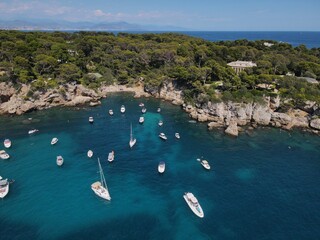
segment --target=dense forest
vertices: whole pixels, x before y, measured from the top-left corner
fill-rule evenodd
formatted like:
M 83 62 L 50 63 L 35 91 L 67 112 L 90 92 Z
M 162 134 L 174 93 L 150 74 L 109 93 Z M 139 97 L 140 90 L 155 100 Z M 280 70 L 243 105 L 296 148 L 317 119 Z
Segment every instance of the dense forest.
M 185 101 L 219 101 L 223 100 L 244 101 L 258 101 L 263 96 L 274 96 L 278 94 L 292 100 L 291 105 L 306 100 L 320 101 L 320 84 L 312 84 L 303 79 L 296 77 L 308 77 L 320 80 L 320 48 L 308 49 L 303 45 L 294 48 L 288 44 L 268 40 L 253 41 L 243 40 L 220 42 L 212 42 L 179 34 L 170 33 L 156 34 L 137 34 L 121 33 L 117 34 L 102 32 L 38 32 L 0 31 L 0 82 L 12 82 L 17 87 L 23 83 L 32 85 L 32 91 L 44 91 L 48 88 L 54 88 L 62 84 L 78 82 L 91 88 L 96 88 L 103 84 L 111 84 L 115 83 L 132 85 L 144 80 L 145 88 L 158 89 L 165 80 L 174 80 L 184 89 Z M 257 66 L 246 70 L 237 75 L 226 63 L 237 60 L 250 61 L 256 62 Z

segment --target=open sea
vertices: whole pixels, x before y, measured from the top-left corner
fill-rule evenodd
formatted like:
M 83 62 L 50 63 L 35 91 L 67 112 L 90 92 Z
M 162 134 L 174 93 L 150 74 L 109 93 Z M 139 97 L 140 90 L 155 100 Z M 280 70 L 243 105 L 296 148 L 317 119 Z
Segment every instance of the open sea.
M 226 136 L 222 130 L 208 131 L 205 123 L 195 123 L 179 107 L 158 99 L 134 99 L 130 93 L 113 94 L 103 101 L 99 107 L 57 108 L 29 113 L 22 116 L 0 116 L 0 139 L 10 138 L 13 146 L 6 151 L 12 156 L 9 160 L 0 160 L 0 175 L 5 178 L 14 179 L 8 195 L 0 201 L 0 240 L 31 239 L 117 239 L 162 239 L 235 239 L 239 240 L 258 239 L 320 239 L 320 137 L 300 131 L 285 131 L 273 128 L 261 128 L 243 133 L 237 138 Z M 110 202 L 97 197 L 90 188 L 91 184 L 99 179 L 97 157 L 100 158 L 111 197 Z M 182 198 L 185 191 L 192 192 L 198 199 L 204 211 L 204 218 L 197 217 Z M 128 146 L 131 122 L 137 143 L 131 150 Z M 137 121 L 142 114 L 139 105 L 141 101 L 146 105 L 145 123 L 141 125 Z M 201 157 L 208 159 L 212 170 L 205 170 L 196 159 Z M 162 175 L 156 171 L 159 161 L 166 161 L 166 170 Z M 56 155 L 64 156 L 64 165 L 60 168 L 56 164 Z M 111 164 L 107 160 L 108 152 L 115 150 L 115 160 Z M 161 140 L 157 135 L 163 131 L 168 137 L 167 141 Z M 28 135 L 28 130 L 36 128 L 40 131 L 33 135 Z M 93 149 L 94 155 L 90 160 L 86 154 L 89 149 Z M 50 142 L 54 136 L 60 140 L 52 147 Z M 94 116 L 94 123 L 89 125 L 88 116 Z M 120 113 L 121 104 L 126 106 L 125 114 Z M 175 139 L 174 133 L 179 131 L 181 139 Z M 111 107 L 114 111 L 114 116 L 109 116 L 108 111 Z M 158 126 L 158 120 L 163 120 L 163 127 Z M 157 107 L 161 107 L 161 112 L 157 113 Z

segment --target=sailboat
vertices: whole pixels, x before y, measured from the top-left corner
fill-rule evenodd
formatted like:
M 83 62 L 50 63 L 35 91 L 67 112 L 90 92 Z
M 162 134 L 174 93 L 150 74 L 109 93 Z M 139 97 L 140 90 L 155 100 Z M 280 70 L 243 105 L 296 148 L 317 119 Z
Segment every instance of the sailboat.
M 104 175 L 103 170 L 101 166 L 99 158 L 98 159 L 99 170 L 100 176 L 100 181 L 94 182 L 95 183 L 91 184 L 91 188 L 97 196 L 101 197 L 102 198 L 107 200 L 111 200 L 111 197 L 108 190 L 106 182 Z
M 136 139 L 134 137 L 133 139 L 132 128 L 132 123 L 131 125 L 130 138 L 129 145 L 131 149 L 136 143 Z

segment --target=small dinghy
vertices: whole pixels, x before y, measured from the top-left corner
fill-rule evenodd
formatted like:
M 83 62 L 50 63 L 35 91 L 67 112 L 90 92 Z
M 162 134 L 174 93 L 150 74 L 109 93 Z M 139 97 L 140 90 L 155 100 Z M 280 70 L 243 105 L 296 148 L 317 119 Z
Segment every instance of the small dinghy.
M 114 114 L 112 109 L 109 110 L 109 115 L 113 116 L 112 115 Z
M 108 155 L 108 161 L 110 162 L 114 161 L 114 151 L 111 151 Z
M 159 161 L 158 167 L 158 171 L 159 173 L 163 173 L 165 170 L 165 162 L 161 161 L 160 163 Z
M 5 138 L 4 143 L 5 148 L 10 148 L 12 143 L 11 144 L 11 140 L 10 139 L 6 139 Z
M 54 145 L 58 142 L 58 138 L 54 137 L 51 141 L 51 145 Z
M 56 163 L 58 166 L 62 166 L 64 162 L 64 161 L 63 157 L 59 155 L 58 157 L 57 155 L 56 162 Z
M 93 151 L 92 150 L 88 150 L 87 155 L 90 159 L 93 155 Z
M 89 118 L 89 123 L 93 123 L 94 121 L 94 119 L 91 115 Z

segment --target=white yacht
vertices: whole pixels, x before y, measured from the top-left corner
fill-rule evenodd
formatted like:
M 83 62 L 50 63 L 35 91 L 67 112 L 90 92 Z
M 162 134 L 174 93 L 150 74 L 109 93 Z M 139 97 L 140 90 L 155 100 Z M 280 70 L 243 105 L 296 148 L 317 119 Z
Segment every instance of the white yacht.
M 8 194 L 9 190 L 9 183 L 8 179 L 2 179 L 1 175 L 0 178 L 0 198 L 3 198 Z
M 146 113 L 147 110 L 144 106 L 141 111 L 142 113 Z
M 94 121 L 94 119 L 91 115 L 89 118 L 89 123 L 93 123 Z
M 184 194 L 183 197 L 192 211 L 199 217 L 202 218 L 204 217 L 204 213 L 197 199 L 192 193 L 188 192 Z
M 167 140 L 167 136 L 163 133 L 160 133 L 159 136 L 161 139 L 166 140 Z
M 56 164 L 59 166 L 62 166 L 64 162 L 64 160 L 62 156 L 57 156 L 56 160 Z
M 161 112 L 161 108 L 159 106 L 157 109 L 158 114 L 159 113 Z
M 4 145 L 6 148 L 10 148 L 12 143 L 11 144 L 11 140 L 9 139 L 5 139 L 4 141 Z
M 92 150 L 88 150 L 87 155 L 90 159 L 93 155 L 93 151 Z
M 200 162 L 203 167 L 208 170 L 210 170 L 211 167 L 210 166 L 207 160 L 201 160 Z
M 114 161 L 114 151 L 111 151 L 108 155 L 108 161 L 110 162 Z
M 33 130 L 29 130 L 28 133 L 30 135 L 39 131 L 38 129 L 31 129 Z
M 101 166 L 99 158 L 98 159 L 99 170 L 100 176 L 100 181 L 94 182 L 95 183 L 91 184 L 91 188 L 97 196 L 101 197 L 102 198 L 107 200 L 111 200 L 111 196 L 110 195 L 107 187 L 106 182 L 104 175 L 103 170 Z
M 179 133 L 175 133 L 175 137 L 178 139 L 180 139 L 180 134 Z
M 5 150 L 0 150 L 0 158 L 4 160 L 9 159 L 10 158 L 9 154 L 4 151 Z
M 130 136 L 130 138 L 129 145 L 131 149 L 136 143 L 136 138 L 133 137 L 132 129 L 132 125 L 131 123 Z
M 121 114 L 122 113 L 125 113 L 126 110 L 124 105 L 122 105 L 120 109 Z
M 163 121 L 161 120 L 159 120 L 158 125 L 161 127 L 163 125 Z
M 165 170 L 165 162 L 161 161 L 160 163 L 159 161 L 158 167 L 158 171 L 159 173 L 163 173 Z
M 144 123 L 144 117 L 142 115 L 139 119 L 139 123 L 142 124 Z
M 51 145 L 55 145 L 58 141 L 58 138 L 54 137 L 53 139 L 52 137 L 51 144 Z
M 141 102 L 139 105 L 140 107 L 144 107 L 144 103 Z
M 109 110 L 109 115 L 113 116 L 112 115 L 114 114 L 112 109 Z

